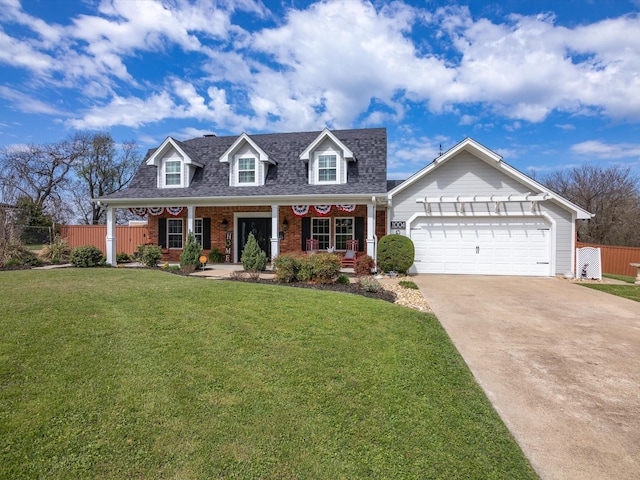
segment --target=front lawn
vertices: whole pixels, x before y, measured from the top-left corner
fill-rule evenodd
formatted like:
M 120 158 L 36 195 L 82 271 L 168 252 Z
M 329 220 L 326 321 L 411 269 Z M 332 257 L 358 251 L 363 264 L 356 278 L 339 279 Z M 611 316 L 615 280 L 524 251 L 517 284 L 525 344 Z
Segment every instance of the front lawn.
M 364 297 L 338 293 L 183 277 L 150 270 L 104 268 L 0 272 L 0 479 L 148 478 L 327 479 L 387 478 L 534 479 L 536 475 L 433 316 Z
M 625 285 L 603 284 L 597 284 L 581 283 L 583 286 L 621 297 L 630 299 L 635 301 L 640 302 L 640 286 L 634 285 Z

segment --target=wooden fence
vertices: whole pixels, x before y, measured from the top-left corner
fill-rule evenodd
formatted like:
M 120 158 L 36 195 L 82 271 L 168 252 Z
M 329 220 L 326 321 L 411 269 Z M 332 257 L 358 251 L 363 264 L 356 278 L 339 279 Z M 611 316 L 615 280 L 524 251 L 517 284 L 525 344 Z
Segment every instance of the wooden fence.
M 625 247 L 600 245 L 577 242 L 576 248 L 589 247 L 601 248 L 602 273 L 631 276 L 636 277 L 637 269 L 628 265 L 631 263 L 640 263 L 640 247 Z
M 60 229 L 60 236 L 67 239 L 71 248 L 86 245 L 94 245 L 106 254 L 106 225 L 63 225 Z M 135 252 L 137 245 L 148 243 L 148 228 L 145 224 L 144 226 L 116 226 L 116 235 L 117 253 L 126 253 L 130 255 Z

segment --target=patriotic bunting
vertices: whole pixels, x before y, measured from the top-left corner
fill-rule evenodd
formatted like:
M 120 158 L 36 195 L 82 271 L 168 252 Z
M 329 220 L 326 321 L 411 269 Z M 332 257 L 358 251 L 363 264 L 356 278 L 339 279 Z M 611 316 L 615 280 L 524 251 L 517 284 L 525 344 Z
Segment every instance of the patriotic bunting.
M 356 205 L 354 204 L 343 204 L 341 205 L 336 205 L 337 208 L 342 211 L 350 213 L 355 211 L 356 207 Z
M 309 205 L 292 205 L 292 209 L 293 213 L 297 216 L 302 216 L 306 215 L 309 211 Z
M 129 211 L 134 214 L 140 216 L 145 216 L 147 212 L 147 209 L 144 207 L 132 207 L 134 208 L 129 208 Z
M 173 216 L 177 216 L 181 214 L 183 210 L 183 207 L 166 207 L 166 209 L 167 213 Z
M 149 214 L 156 216 L 160 215 L 163 213 L 164 209 L 164 207 L 149 207 L 147 210 Z
M 314 209 L 319 215 L 328 215 L 333 207 L 330 205 L 316 205 L 315 204 Z

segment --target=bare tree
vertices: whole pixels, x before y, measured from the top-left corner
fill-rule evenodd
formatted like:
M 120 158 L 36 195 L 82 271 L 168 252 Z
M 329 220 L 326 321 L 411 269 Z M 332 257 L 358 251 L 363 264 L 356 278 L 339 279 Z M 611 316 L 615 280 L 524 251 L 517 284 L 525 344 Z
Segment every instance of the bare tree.
M 99 224 L 105 221 L 105 207 L 89 200 L 122 190 L 130 181 L 140 161 L 136 143 L 132 141 L 124 142 L 118 153 L 114 139 L 107 133 L 83 134 L 87 147 L 74 165 L 75 178 L 72 189 L 75 207 L 82 221 L 87 224 Z
M 40 208 L 55 218 L 58 204 L 68 183 L 72 166 L 76 163 L 87 147 L 84 136 L 76 135 L 56 144 L 35 145 L 7 148 L 0 150 L 0 187 L 4 196 L 13 197 L 4 199 L 10 201 L 25 196 L 29 198 Z
M 578 237 L 580 241 L 607 245 L 640 246 L 640 238 L 637 234 L 640 230 L 640 185 L 638 177 L 632 173 L 630 168 L 615 166 L 605 168 L 587 164 L 575 168 L 553 172 L 539 179 L 541 183 L 588 211 L 596 216 L 587 222 L 580 222 L 578 229 Z

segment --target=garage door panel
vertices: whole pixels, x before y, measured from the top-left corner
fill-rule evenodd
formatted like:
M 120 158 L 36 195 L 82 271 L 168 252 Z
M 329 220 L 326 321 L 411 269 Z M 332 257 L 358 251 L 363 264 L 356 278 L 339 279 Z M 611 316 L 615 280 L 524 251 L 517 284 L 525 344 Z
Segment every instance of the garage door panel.
M 415 268 L 420 273 L 484 274 L 505 275 L 527 275 L 546 276 L 552 274 L 549 270 L 550 248 L 550 231 L 545 221 L 541 219 L 427 219 L 416 222 L 412 227 L 410 233 L 415 246 L 416 257 Z

